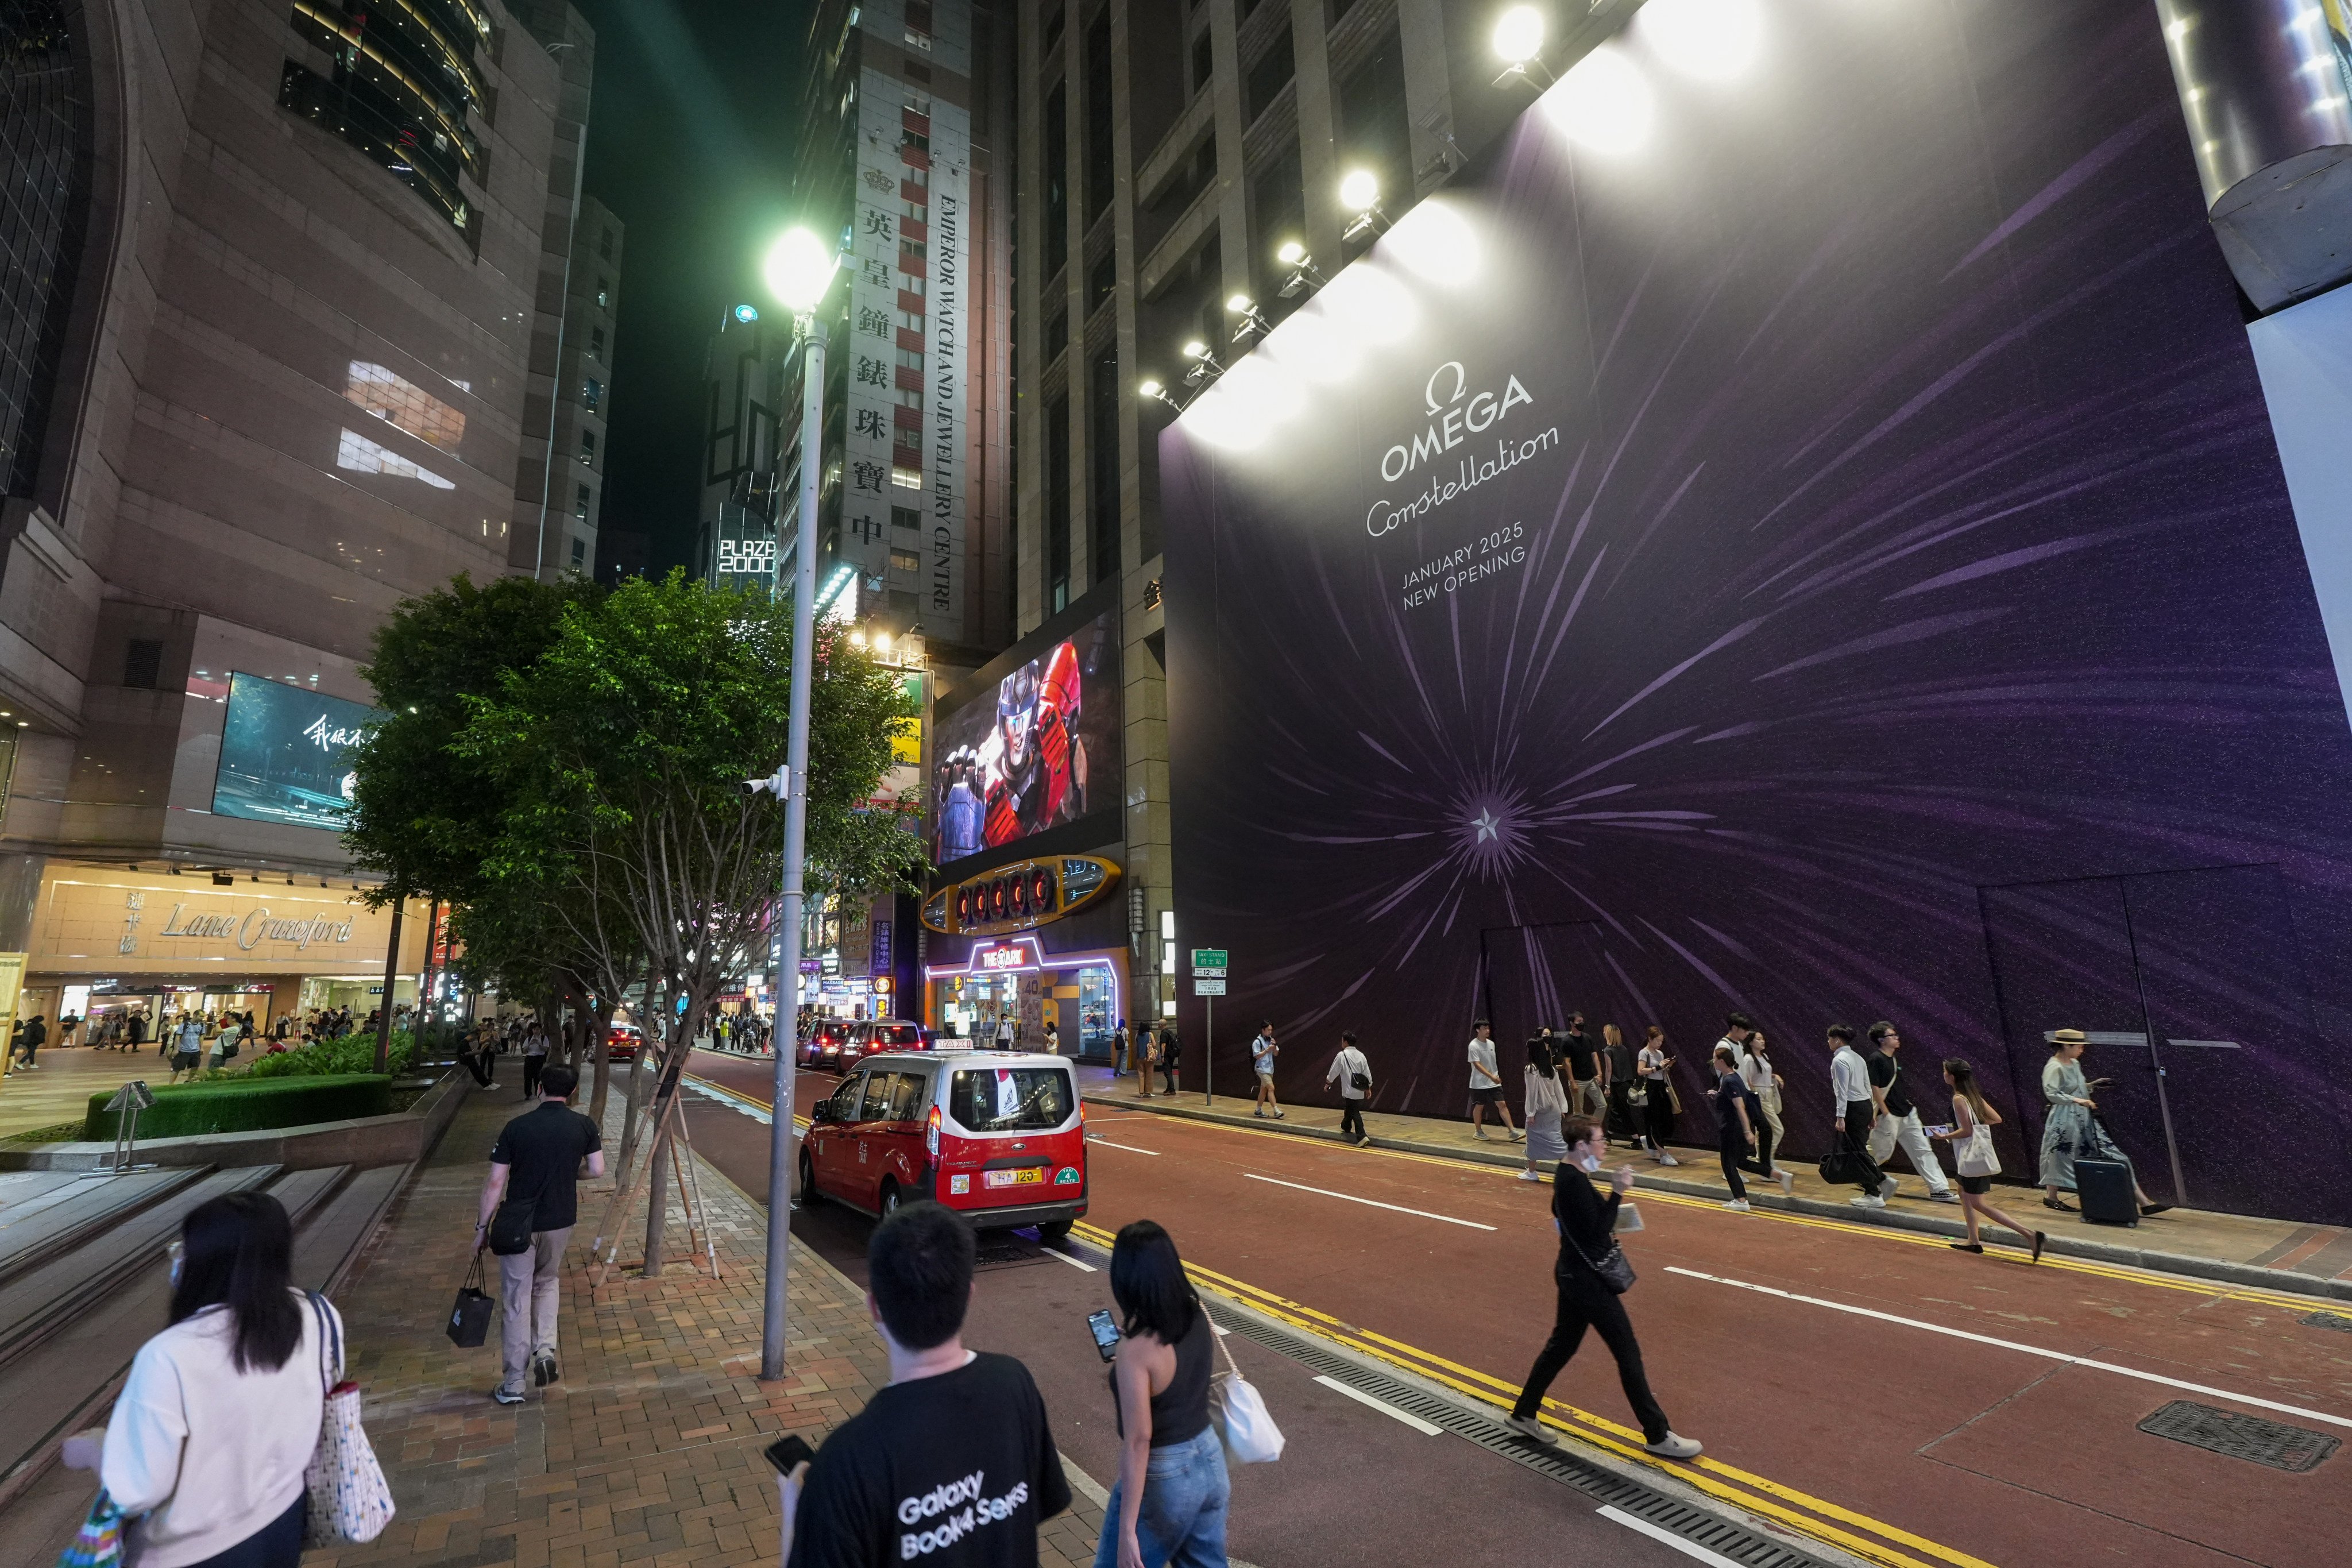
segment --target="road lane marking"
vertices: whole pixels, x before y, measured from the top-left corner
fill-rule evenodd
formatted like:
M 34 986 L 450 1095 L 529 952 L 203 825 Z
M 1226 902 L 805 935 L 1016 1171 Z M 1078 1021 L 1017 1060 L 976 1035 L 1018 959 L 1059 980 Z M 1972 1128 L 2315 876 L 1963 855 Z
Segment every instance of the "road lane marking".
M 1049 1246 L 1041 1247 L 1046 1254 L 1083 1271 L 1089 1272 L 1098 1272 L 1096 1267 L 1065 1252 Z
M 1088 1134 L 1087 1142 L 1158 1158 L 1160 1152 L 1117 1142 L 1110 1140 Z
M 1656 1540 L 1676 1551 L 1704 1563 L 1719 1565 L 1723 1568 L 1741 1568 L 1734 1560 L 1696 1544 L 1668 1531 L 1610 1505 L 1604 1505 L 1597 1510 L 1601 1516 Z
M 767 1124 L 772 1125 L 772 1106 L 688 1072 L 681 1078 L 684 1084 L 698 1090 Z M 793 1120 L 795 1137 L 804 1132 L 811 1124 L 807 1117 L 795 1114 Z
M 1445 1429 L 1401 1409 L 1369 1394 L 1327 1375 L 1318 1374 L 1313 1381 L 1381 1413 L 1428 1436 L 1441 1436 Z
M 1810 1539 L 1832 1543 L 1885 1568 L 1929 1568 L 1920 1560 L 1840 1526 L 1849 1526 L 1916 1550 L 1956 1568 L 1994 1568 L 1982 1559 L 1703 1454 L 1696 1462 L 1666 1462 L 1647 1453 L 1634 1429 L 1547 1396 L 1543 1419 L 1574 1437 L 1752 1513 L 1772 1520 Z M 1324 1312 L 1194 1263 L 1186 1263 L 1187 1273 L 1247 1306 L 1299 1330 L 1452 1389 L 1473 1402 L 1507 1409 L 1515 1403 L 1519 1385 L 1366 1330 L 1359 1330 Z M 1114 1238 L 1098 1227 L 1080 1220 L 1073 1229 L 1089 1242 L 1108 1250 Z
M 1251 1179 L 1362 1205 L 1490 1232 L 1496 1231 L 1496 1226 L 1323 1189 L 1251 1173 L 1244 1173 Z
M 2134 1379 L 2352 1429 L 2352 1418 L 2340 1417 L 2252 1395 L 2178 1379 L 2115 1363 L 1865 1308 L 1667 1265 L 1665 1272 L 1916 1329 L 2092 1370 L 2102 1371 Z

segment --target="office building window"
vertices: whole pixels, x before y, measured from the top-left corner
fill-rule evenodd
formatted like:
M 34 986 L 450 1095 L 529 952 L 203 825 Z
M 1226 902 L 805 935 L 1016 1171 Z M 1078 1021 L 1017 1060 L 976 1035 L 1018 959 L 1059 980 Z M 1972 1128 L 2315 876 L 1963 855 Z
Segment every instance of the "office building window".
M 576 536 L 571 541 L 570 552 L 571 564 L 575 568 L 584 568 L 586 551 L 586 542 L 583 538 Z
M 610 304 L 611 284 L 609 279 L 600 279 L 596 289 L 594 297 L 596 304 L 601 308 L 609 308 Z
M 1120 565 L 1120 501 L 1119 382 L 1118 355 L 1114 348 L 1097 357 L 1091 365 L 1088 392 L 1087 438 L 1091 471 L 1089 489 L 1089 581 L 1102 582 L 1117 574 Z
M 916 508 L 895 506 L 891 510 L 891 521 L 894 528 L 917 529 L 920 527 L 920 513 Z
M 895 549 L 890 552 L 890 566 L 893 571 L 911 574 L 920 571 L 920 558 L 916 552 Z
M 1058 611 L 1068 604 L 1071 564 L 1071 494 L 1069 405 L 1066 395 L 1055 397 L 1045 411 L 1045 561 L 1051 610 Z
M 591 413 L 598 411 L 604 388 L 601 380 L 593 377 L 583 378 L 581 398 L 582 406 Z
M 1087 287 L 1087 311 L 1089 315 L 1110 299 L 1116 288 L 1118 255 L 1116 247 L 1105 253 L 1089 273 Z
M 5 7 L 5 75 L 0 77 L 0 495 L 32 496 L 58 375 L 80 249 L 89 153 L 88 125 L 89 99 L 80 7 L 52 0 L 18 0 Z
M 1192 73 L 1191 87 L 1192 94 L 1196 95 L 1208 86 L 1213 77 L 1213 39 L 1209 30 L 1203 29 L 1193 43 L 1191 55 Z
M 1383 192 L 1405 193 L 1412 187 L 1409 124 L 1399 35 L 1391 28 L 1370 55 L 1339 84 L 1338 91 L 1338 127 L 1345 166 L 1370 168 L 1379 175 Z
M 604 328 L 600 325 L 592 328 L 590 337 L 590 352 L 593 356 L 600 358 L 604 356 L 606 335 Z
M 346 400 L 410 435 L 448 452 L 457 450 L 463 440 L 467 416 L 383 365 L 354 360 L 347 364 Z
M 601 233 L 599 250 L 600 258 L 610 261 L 613 258 L 614 244 L 614 232 L 608 227 Z
M 593 497 L 593 489 L 583 482 L 576 487 L 574 510 L 576 520 L 583 523 L 588 521 Z
M 1068 340 L 1067 310 L 1057 310 L 1047 321 L 1044 346 L 1045 362 L 1049 363 L 1065 349 Z
M 159 689 L 163 645 L 160 640 L 131 639 L 126 648 L 122 685 L 127 688 L 152 690 Z
M 1277 34 L 1272 45 L 1246 75 L 1246 121 L 1253 122 L 1263 114 L 1291 79 L 1296 69 L 1291 33 L 1285 30 Z
M 1066 83 L 1057 83 L 1047 97 L 1043 127 L 1045 173 L 1043 273 L 1048 280 L 1060 273 L 1066 260 L 1068 223 Z
M 1115 125 L 1110 8 L 1106 5 L 1087 28 L 1086 46 L 1087 69 L 1087 221 L 1090 224 L 1108 208 L 1116 187 Z
M 593 465 L 596 449 L 596 437 L 593 431 L 583 429 L 580 434 L 579 461 L 584 466 Z

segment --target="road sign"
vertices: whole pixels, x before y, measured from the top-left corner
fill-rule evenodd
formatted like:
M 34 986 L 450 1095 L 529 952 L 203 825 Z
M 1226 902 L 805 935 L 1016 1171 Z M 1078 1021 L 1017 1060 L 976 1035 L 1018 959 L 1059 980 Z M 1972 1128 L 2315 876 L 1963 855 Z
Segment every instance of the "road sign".
M 1209 949 L 1193 949 L 1192 952 L 1192 960 L 1196 972 L 1202 971 L 1222 974 L 1228 966 L 1229 955 L 1227 950 Z
M 1195 966 L 1192 973 L 1196 978 L 1224 979 L 1228 974 L 1228 970 L 1223 967 L 1215 967 Z
M 1195 996 L 1220 996 L 1226 994 L 1226 982 L 1224 978 L 1207 978 L 1196 977 L 1194 983 Z

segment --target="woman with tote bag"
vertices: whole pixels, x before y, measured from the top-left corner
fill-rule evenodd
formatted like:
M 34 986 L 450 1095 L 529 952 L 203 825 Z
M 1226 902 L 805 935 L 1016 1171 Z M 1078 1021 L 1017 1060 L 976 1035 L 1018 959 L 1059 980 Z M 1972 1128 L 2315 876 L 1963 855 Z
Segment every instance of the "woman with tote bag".
M 1138 1219 L 1117 1233 L 1109 1265 L 1109 1285 L 1124 1325 L 1109 1375 L 1122 1450 L 1118 1474 L 1106 1506 L 1094 1568 L 1226 1568 L 1225 1534 L 1231 1480 L 1213 1410 L 1213 1385 L 1219 1350 L 1214 1328 L 1189 1280 L 1171 1237 L 1155 1222 Z
M 1954 1144 L 1966 1235 L 1965 1241 L 1949 1244 L 1954 1249 L 1981 1255 L 1979 1219 L 2000 1224 L 2017 1233 L 2031 1246 L 2032 1261 L 2038 1261 L 2046 1242 L 2045 1235 L 2024 1226 L 1986 1201 L 1991 1179 L 2000 1169 L 1990 1130 L 2003 1120 L 1982 1096 L 1969 1062 L 1953 1058 L 1943 1065 L 1943 1078 L 1951 1090 L 1953 1125 L 1930 1136 Z
M 297 1568 L 304 1547 L 314 1461 L 328 1458 L 320 1447 L 331 1386 L 341 1376 L 341 1320 L 331 1306 L 294 1288 L 290 1277 L 291 1226 L 284 1206 L 268 1194 L 240 1193 L 216 1197 L 190 1212 L 173 1250 L 170 1325 L 141 1347 L 106 1428 L 97 1464 L 105 1489 L 100 1501 L 134 1519 L 140 1568 Z M 391 1512 L 372 1454 L 364 1461 L 381 1512 L 375 1531 Z M 79 1437 L 68 1446 L 68 1464 L 89 1459 Z M 331 1491 L 361 1478 L 325 1476 Z

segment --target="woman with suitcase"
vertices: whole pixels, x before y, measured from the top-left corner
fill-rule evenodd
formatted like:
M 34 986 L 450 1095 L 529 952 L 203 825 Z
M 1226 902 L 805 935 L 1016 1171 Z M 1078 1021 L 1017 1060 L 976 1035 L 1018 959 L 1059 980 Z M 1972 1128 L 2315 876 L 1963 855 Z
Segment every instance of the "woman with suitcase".
M 2130 1169 L 2128 1159 L 2106 1134 L 2093 1114 L 2096 1107 L 2079 1061 L 2089 1043 L 2082 1030 L 2059 1029 L 2053 1034 L 2051 1056 L 2042 1073 L 2042 1087 L 2049 1108 L 2042 1142 L 2041 1173 L 2045 1191 L 2044 1206 L 2061 1212 L 2079 1212 L 2074 1205 L 2061 1200 L 2060 1193 L 2077 1191 L 2076 1161 L 2093 1159 L 2116 1162 Z M 2151 1203 L 2134 1173 L 2132 1183 L 2139 1215 L 2149 1215 L 2164 1212 L 2172 1205 Z

